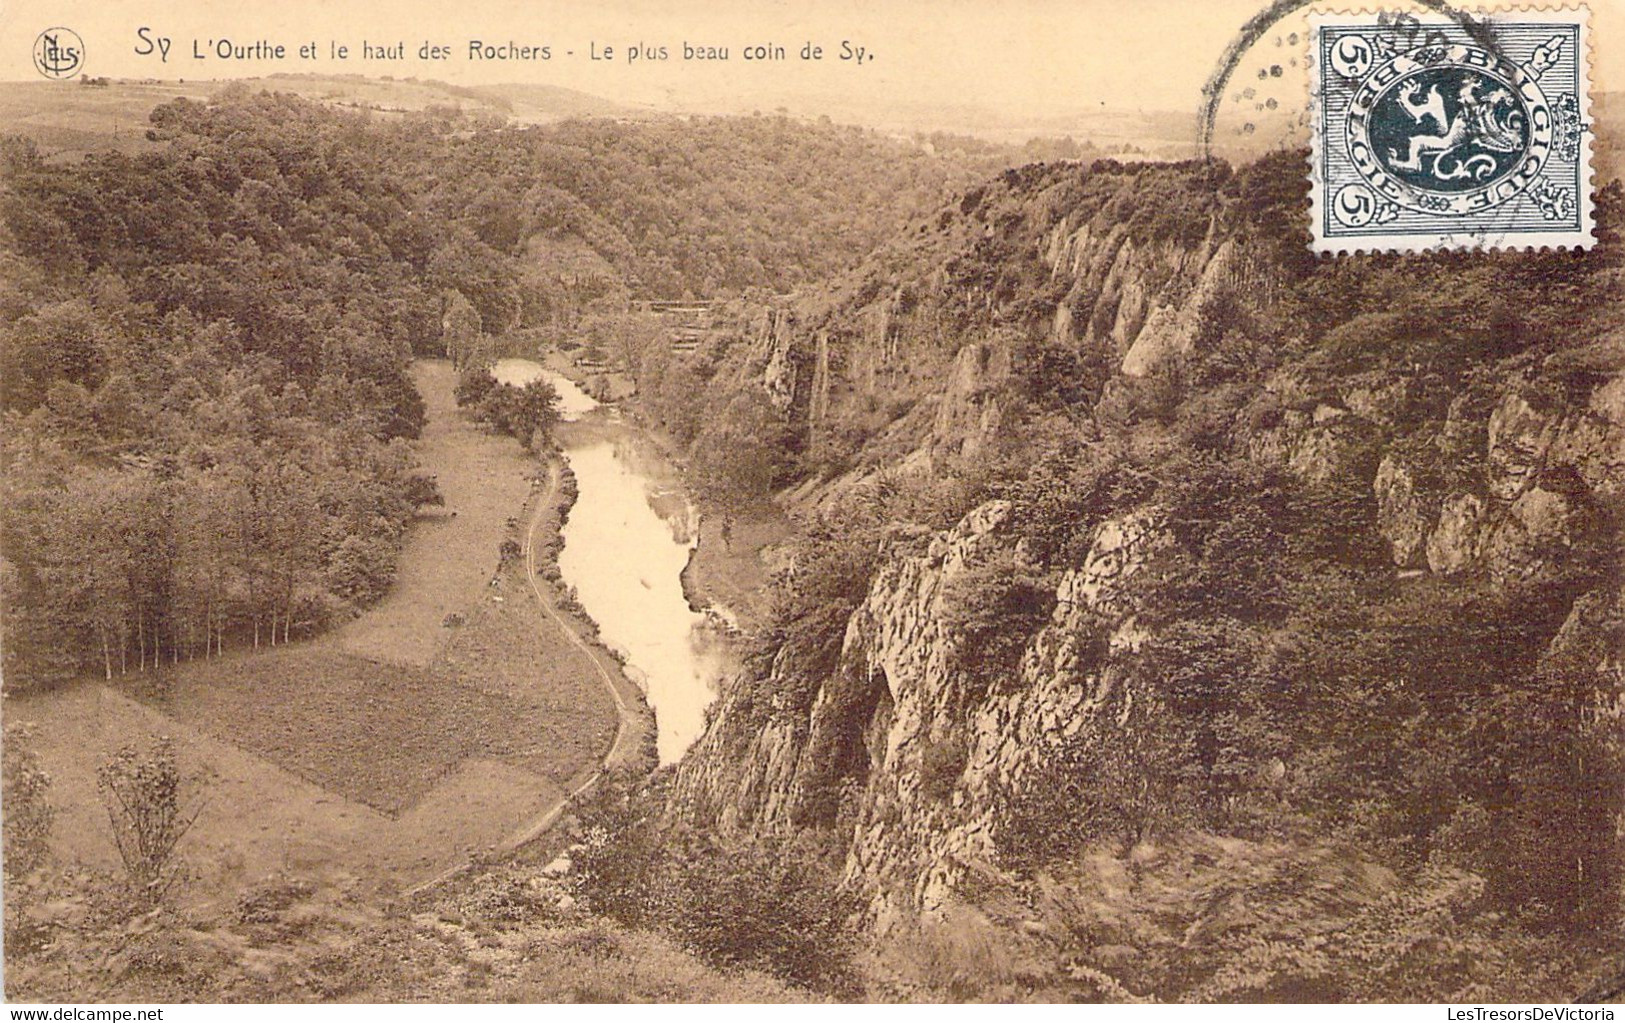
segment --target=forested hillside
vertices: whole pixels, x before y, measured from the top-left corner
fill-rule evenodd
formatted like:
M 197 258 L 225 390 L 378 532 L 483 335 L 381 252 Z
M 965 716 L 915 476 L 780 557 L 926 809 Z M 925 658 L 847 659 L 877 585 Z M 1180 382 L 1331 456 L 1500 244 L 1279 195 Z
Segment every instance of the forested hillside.
M 188 103 L 164 109 L 156 120 L 175 141 L 158 156 L 92 156 L 71 167 L 43 164 L 26 144 L 6 151 L 3 365 L 7 685 L 25 686 L 88 667 L 105 674 L 220 650 L 226 643 L 283 641 L 375 598 L 389 583 L 403 528 L 433 486 L 416 476 L 407 442 L 422 426 L 422 405 L 404 372 L 414 341 L 438 335 L 439 295 L 423 272 L 432 235 L 419 230 L 399 178 L 366 153 L 364 123 L 293 103 L 266 101 L 211 115 Z M 206 131 L 211 116 L 231 118 L 231 133 Z
M 464 286 L 490 333 L 519 325 L 569 327 L 584 308 L 621 312 L 628 298 L 726 298 L 753 288 L 782 294 L 846 268 L 941 199 L 1002 165 L 1010 153 L 991 147 L 940 147 L 943 156 L 857 128 L 810 124 L 781 117 L 671 119 L 642 123 L 579 119 L 546 128 L 467 130 L 429 116 L 391 134 L 396 159 L 412 168 L 427 211 L 460 223 L 468 236 L 435 256 L 445 266 L 463 263 L 462 244 L 514 257 L 512 275 Z
M 650 878 L 694 869 L 660 829 L 722 835 L 772 862 L 799 863 L 811 849 L 888 949 L 899 975 L 976 947 L 987 971 L 911 979 L 941 996 L 1209 999 L 1565 999 L 1612 969 L 1625 885 L 1621 655 L 1625 334 L 1619 185 L 1601 190 L 1594 250 L 1312 258 L 1307 248 L 1302 154 L 1252 164 L 1027 166 L 974 189 L 820 292 L 752 314 L 677 364 L 689 383 L 645 394 L 646 407 L 693 437 L 699 464 L 750 461 L 802 520 L 753 659 L 725 690 L 707 736 L 680 767 L 659 810 L 631 814 Z M 659 904 L 658 885 L 605 895 L 612 904 Z
M 635 409 L 684 447 L 699 500 L 743 521 L 774 501 L 773 582 L 701 739 L 673 770 L 608 780 L 583 806 L 569 870 L 478 866 L 408 924 L 380 905 L 299 938 L 302 882 L 281 877 L 239 900 L 236 922 L 163 920 L 170 931 L 118 932 L 119 980 L 168 994 L 405 997 L 384 966 L 409 960 L 473 987 L 511 966 L 529 994 L 681 996 L 623 977 L 623 941 L 711 991 L 925 999 L 1559 1001 L 1615 985 L 1625 896 L 1625 562 L 1625 196 L 1616 182 L 1597 193 L 1595 249 L 1311 257 L 1302 152 L 1246 166 L 1065 161 L 981 174 L 1005 157 L 781 118 L 572 123 L 518 130 L 430 109 L 384 124 L 294 99 L 229 89 L 209 105 L 181 99 L 153 111 L 154 152 L 55 163 L 9 140 L 0 195 L 0 543 L 8 689 L 122 672 L 307 636 L 364 608 L 389 586 L 407 523 L 438 492 L 411 457 L 425 414 L 406 372 L 413 357 L 447 355 L 463 366 L 560 340 L 587 341 L 636 381 Z M 524 441 L 552 416 L 548 388 L 503 392 L 477 371 L 461 387 L 476 415 Z M 8 739 L 8 839 L 43 847 L 50 794 L 24 749 Z M 691 352 L 627 309 L 635 299 L 721 298 Z M 96 924 L 66 970 L 39 944 L 29 969 L 53 991 L 106 973 L 105 932 Z M 170 987 L 174 947 L 216 949 L 219 973 Z M 263 925 L 287 929 L 276 976 L 241 982 L 259 961 Z M 562 993 L 526 961 L 611 971 Z M 718 983 L 760 968 L 799 985 Z
M 405 373 L 413 354 L 462 356 L 523 325 L 567 328 L 596 301 L 620 310 L 631 295 L 708 294 L 717 289 L 784 289 L 859 256 L 968 169 L 861 131 L 767 119 L 629 124 L 587 121 L 516 131 L 434 110 L 387 126 L 291 97 L 228 88 L 209 104 L 179 98 L 154 110 L 149 134 L 162 148 L 135 156 L 107 152 L 66 164 L 44 160 L 21 138 L 6 143 L 0 311 L 0 406 L 6 418 L 3 457 L 8 686 L 26 686 L 88 669 L 106 675 L 249 643 L 281 642 L 354 614 L 388 588 L 405 525 L 435 488 L 415 473 L 407 443 L 422 426 L 422 406 Z

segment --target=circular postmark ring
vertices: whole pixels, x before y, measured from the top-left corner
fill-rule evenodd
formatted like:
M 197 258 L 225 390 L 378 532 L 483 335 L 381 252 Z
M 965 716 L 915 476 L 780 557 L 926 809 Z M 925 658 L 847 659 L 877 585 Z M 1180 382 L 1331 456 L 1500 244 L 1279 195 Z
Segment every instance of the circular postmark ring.
M 35 41 L 32 53 L 36 70 L 45 77 L 55 79 L 69 79 L 83 68 L 85 56 L 85 46 L 80 36 L 71 29 L 56 25 L 41 32 Z
M 1345 144 L 1351 164 L 1376 195 L 1409 209 L 1437 215 L 1464 215 L 1494 207 L 1516 196 L 1539 174 L 1551 150 L 1553 117 L 1537 80 L 1521 65 L 1475 45 L 1421 46 L 1374 65 L 1356 87 L 1345 124 Z

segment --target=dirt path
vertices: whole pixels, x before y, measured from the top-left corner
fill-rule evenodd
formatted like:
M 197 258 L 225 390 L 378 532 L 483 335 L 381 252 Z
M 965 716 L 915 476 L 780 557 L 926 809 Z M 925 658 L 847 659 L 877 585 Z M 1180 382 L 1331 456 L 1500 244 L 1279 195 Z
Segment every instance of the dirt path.
M 537 582 L 538 572 L 536 541 L 538 529 L 556 506 L 561 475 L 559 462 L 555 459 L 549 461 L 546 493 L 536 504 L 532 512 L 523 544 L 527 579 L 531 593 L 544 612 L 575 646 L 591 659 L 598 675 L 615 703 L 619 719 L 615 739 L 603 760 L 603 768 L 610 769 L 626 765 L 639 755 L 638 750 L 650 732 L 647 713 L 634 710 L 642 701 L 640 695 L 601 646 L 587 641 L 580 634 L 576 625 L 565 618 L 556 608 L 550 594 L 544 592 Z M 596 772 L 571 797 L 597 780 L 602 770 Z
M 558 459 L 549 459 L 547 483 L 534 501 L 525 532 L 523 547 L 525 579 L 536 604 L 566 639 L 592 662 L 597 676 L 614 702 L 618 719 L 615 737 L 600 764 L 571 781 L 564 792 L 538 812 L 534 818 L 510 832 L 496 848 L 500 851 L 511 851 L 529 843 L 554 826 L 573 800 L 596 785 L 607 771 L 637 763 L 652 740 L 653 722 L 640 694 L 621 673 L 618 666 L 600 646 L 582 637 L 580 626 L 557 609 L 551 588 L 538 584 L 538 534 L 545 528 L 558 529 L 558 505 L 561 474 Z M 415 894 L 447 881 L 467 868 L 467 863 L 460 863 L 411 888 Z

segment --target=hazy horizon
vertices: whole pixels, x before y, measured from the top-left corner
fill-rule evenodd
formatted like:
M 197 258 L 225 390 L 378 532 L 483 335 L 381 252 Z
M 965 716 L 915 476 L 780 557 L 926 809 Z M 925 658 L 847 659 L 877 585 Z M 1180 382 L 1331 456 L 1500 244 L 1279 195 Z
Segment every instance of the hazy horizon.
M 990 5 L 960 0 L 904 0 L 877 9 L 846 0 L 801 5 L 779 0 L 746 0 L 668 5 L 629 0 L 609 6 L 574 0 L 537 11 L 515 1 L 448 7 L 417 0 L 380 8 L 333 12 L 265 2 L 230 9 L 214 0 L 180 0 L 159 13 L 128 0 L 43 2 L 25 0 L 0 11 L 0 76 L 9 81 L 45 81 L 31 65 L 32 43 L 43 28 L 63 24 L 80 33 L 87 52 L 83 74 L 126 79 L 223 80 L 297 74 L 429 79 L 455 86 L 545 85 L 566 88 L 628 106 L 677 113 L 770 111 L 784 106 L 798 113 L 837 112 L 873 124 L 911 124 L 944 114 L 976 120 L 979 131 L 1016 130 L 1037 122 L 1099 122 L 1101 115 L 1196 114 L 1205 83 L 1233 37 L 1258 8 L 1258 0 L 1218 0 L 1195 9 L 1176 0 L 1151 0 L 1131 6 L 1107 0 L 1022 0 Z M 1303 107 L 1306 21 L 1301 13 L 1287 17 L 1244 55 L 1228 90 L 1225 114 L 1239 125 L 1251 115 L 1280 117 Z M 190 46 L 223 37 L 247 45 L 262 39 L 289 48 L 284 60 L 193 60 Z M 470 40 L 550 46 L 548 61 L 470 61 L 465 51 Z M 341 40 L 357 51 L 362 42 L 405 45 L 405 60 L 330 60 L 326 44 Z M 1601 92 L 1620 84 L 1621 55 L 1593 47 L 1594 85 Z M 685 62 L 677 50 L 684 42 L 730 47 L 727 63 Z M 763 64 L 744 61 L 740 48 L 754 42 L 784 45 L 787 59 Z M 670 60 L 625 63 L 625 48 L 667 45 Z M 1593 10 L 1593 38 L 1608 35 L 1620 11 L 1599 6 Z M 864 66 L 837 59 L 842 39 L 866 48 Z M 424 42 L 451 47 L 450 60 L 415 60 Z M 161 37 L 172 40 L 168 60 L 136 53 Z M 810 40 L 825 46 L 823 62 L 802 61 L 797 49 Z M 298 48 L 311 42 L 324 56 L 300 61 Z M 606 46 L 615 47 L 612 60 L 592 60 Z

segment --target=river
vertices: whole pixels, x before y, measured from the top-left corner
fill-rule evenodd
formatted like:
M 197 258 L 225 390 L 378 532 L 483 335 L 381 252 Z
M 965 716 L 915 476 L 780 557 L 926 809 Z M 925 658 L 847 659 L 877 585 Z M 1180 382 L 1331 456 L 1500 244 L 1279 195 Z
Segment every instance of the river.
M 560 572 L 589 616 L 598 624 L 601 640 L 624 657 L 628 675 L 642 687 L 656 717 L 659 763 L 675 763 L 704 730 L 704 715 L 727 663 L 725 651 L 711 636 L 706 617 L 689 609 L 680 578 L 697 537 L 697 515 L 676 486 L 673 470 L 638 430 L 622 421 L 616 408 L 600 405 L 571 381 L 531 360 L 503 358 L 492 369 L 498 381 L 518 386 L 539 378 L 548 380 L 559 393 L 563 423 L 558 432 L 565 459 L 576 477 L 578 497 L 563 531 L 564 547 L 559 560 Z

